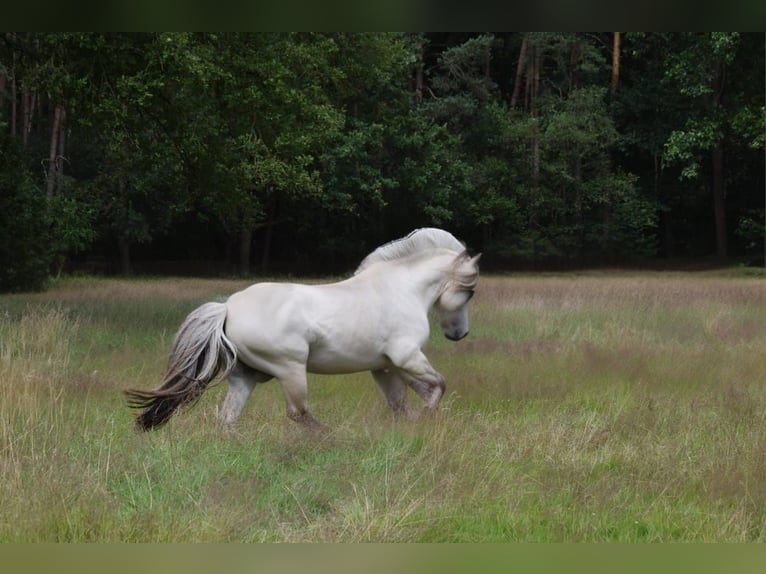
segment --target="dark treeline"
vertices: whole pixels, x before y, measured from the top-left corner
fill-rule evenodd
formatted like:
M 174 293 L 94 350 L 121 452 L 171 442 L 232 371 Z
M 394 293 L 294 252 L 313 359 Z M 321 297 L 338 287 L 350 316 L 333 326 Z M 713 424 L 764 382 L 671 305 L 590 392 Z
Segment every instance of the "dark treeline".
M 168 33 L 121 34 L 5 32 L 0 37 L 0 290 L 37 288 L 52 274 L 79 268 L 110 272 L 191 272 L 204 274 L 273 272 L 316 273 L 349 270 L 373 247 L 421 226 L 443 226 L 485 254 L 485 265 L 501 267 L 610 265 L 659 260 L 734 260 L 762 264 L 764 247 L 764 33 L 342 33 L 320 34 Z

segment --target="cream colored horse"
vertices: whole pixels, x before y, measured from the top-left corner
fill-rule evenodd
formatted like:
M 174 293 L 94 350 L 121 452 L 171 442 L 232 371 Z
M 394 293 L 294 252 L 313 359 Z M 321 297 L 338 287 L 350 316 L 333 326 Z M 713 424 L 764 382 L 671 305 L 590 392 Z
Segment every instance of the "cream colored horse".
M 445 389 L 444 377 L 434 369 L 421 350 L 430 335 L 428 312 L 433 308 L 446 337 L 457 341 L 468 335 L 468 303 L 478 282 L 478 255 L 471 258 L 456 237 L 441 229 L 425 228 L 378 248 L 365 259 L 352 277 L 336 283 L 317 285 L 277 283 L 259 283 L 232 295 L 225 303 L 206 303 L 192 312 L 182 324 L 175 339 L 163 383 L 154 391 L 127 391 L 132 406 L 145 409 L 137 418 L 137 425 L 144 430 L 163 425 L 178 408 L 196 401 L 213 378 L 229 378 L 229 388 L 220 413 L 226 423 L 237 421 L 254 387 L 275 377 L 281 381 L 289 417 L 310 427 L 322 426 L 310 413 L 307 398 L 307 372 L 334 374 L 370 371 L 394 412 L 407 411 L 406 390 L 409 385 L 422 399 L 426 409 L 436 409 Z

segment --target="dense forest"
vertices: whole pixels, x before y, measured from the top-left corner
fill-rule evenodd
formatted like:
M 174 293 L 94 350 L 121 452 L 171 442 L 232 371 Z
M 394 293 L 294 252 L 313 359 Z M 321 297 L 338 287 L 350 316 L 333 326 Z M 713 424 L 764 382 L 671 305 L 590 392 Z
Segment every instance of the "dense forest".
M 332 273 L 350 270 L 373 247 L 422 226 L 444 226 L 484 255 L 483 264 L 495 269 L 542 268 L 710 260 L 764 264 L 765 35 L 761 33 L 132 33 L 4 33 L 0 37 L 0 290 L 35 289 L 61 271 L 227 274 L 282 273 Z

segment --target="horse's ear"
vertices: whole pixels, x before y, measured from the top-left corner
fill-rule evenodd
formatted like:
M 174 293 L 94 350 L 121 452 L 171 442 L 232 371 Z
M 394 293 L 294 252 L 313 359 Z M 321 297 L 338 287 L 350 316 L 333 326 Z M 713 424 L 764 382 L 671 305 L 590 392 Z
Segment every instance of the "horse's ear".
M 481 251 L 480 253 L 471 258 L 471 263 L 476 266 L 478 266 L 478 263 L 482 255 Z

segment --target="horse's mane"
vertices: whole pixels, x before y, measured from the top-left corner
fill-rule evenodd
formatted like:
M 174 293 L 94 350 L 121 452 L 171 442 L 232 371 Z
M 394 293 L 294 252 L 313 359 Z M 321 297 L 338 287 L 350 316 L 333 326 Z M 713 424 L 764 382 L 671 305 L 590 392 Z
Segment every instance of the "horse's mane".
M 375 263 L 394 260 L 410 256 L 430 249 L 448 249 L 460 253 L 465 252 L 465 245 L 448 232 L 437 228 L 421 228 L 413 231 L 405 237 L 387 243 L 379 247 L 366 257 L 355 271 L 355 275 Z

